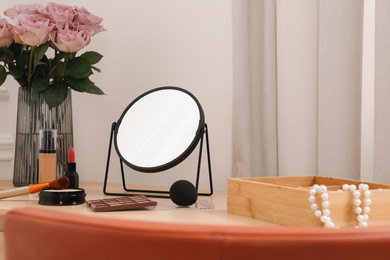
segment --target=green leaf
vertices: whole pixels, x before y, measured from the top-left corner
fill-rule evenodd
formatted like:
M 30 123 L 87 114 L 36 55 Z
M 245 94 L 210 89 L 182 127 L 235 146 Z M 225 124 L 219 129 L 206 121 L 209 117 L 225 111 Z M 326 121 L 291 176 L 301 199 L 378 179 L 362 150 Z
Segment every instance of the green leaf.
M 33 65 L 34 69 L 37 64 L 38 66 L 38 64 L 45 55 L 46 52 L 49 46 L 49 45 L 48 41 L 47 43 L 43 44 L 38 47 L 34 53 L 34 67 Z
M 47 64 L 43 62 L 39 62 L 36 66 L 34 71 L 36 75 L 45 76 L 43 75 L 48 75 L 49 71 L 49 67 L 48 64 Z
M 15 66 L 11 64 L 9 64 L 9 71 L 10 75 L 14 77 L 16 79 L 22 78 L 24 75 L 24 70 L 21 68 L 17 66 Z
M 91 65 L 94 64 L 98 63 L 102 58 L 103 56 L 100 54 L 96 52 L 92 51 L 88 51 L 79 56 L 87 60 Z
M 86 59 L 79 57 L 75 57 L 77 58 L 70 59 L 68 62 L 67 67 L 67 71 L 69 76 L 75 79 L 81 79 L 85 78 L 89 76 L 91 72 L 91 64 Z
M 62 74 L 65 68 L 65 63 L 61 61 L 57 63 L 53 68 L 51 73 L 53 78 L 57 79 L 61 79 L 63 75 Z
M 104 95 L 105 93 L 91 81 L 87 78 L 86 78 L 78 80 L 76 79 L 74 79 L 70 80 L 69 85 L 72 89 L 76 91 L 99 95 Z
M 42 92 L 43 97 L 45 101 L 48 105 L 50 109 L 59 105 L 66 99 L 68 91 L 68 87 L 63 83 L 56 84 L 58 85 L 51 84 L 46 90 Z
M 0 64 L 0 86 L 4 83 L 7 77 L 7 73 L 3 65 L 2 67 Z
M 50 59 L 50 63 L 52 67 L 55 67 L 61 60 L 65 58 L 65 53 L 61 52 L 60 52 L 56 53 L 56 54 L 53 59 Z
M 8 48 L 15 54 L 13 55 L 18 56 L 23 52 L 24 46 L 23 44 L 13 43 L 15 44 L 13 44 Z
M 25 77 L 21 77 L 23 78 L 16 79 L 16 80 L 20 86 L 28 86 L 27 78 Z
M 100 73 L 102 71 L 100 69 L 94 66 L 91 66 L 92 70 L 94 70 Z
M 0 47 L 0 61 L 4 61 L 4 62 L 8 63 L 12 62 L 15 58 L 15 56 L 11 49 L 3 47 Z
M 49 80 L 49 75 L 44 75 L 46 76 L 40 77 L 37 76 L 33 77 L 33 78 L 31 87 L 36 91 L 42 91 L 48 88 L 50 79 Z
M 16 60 L 16 66 L 21 67 L 19 68 L 23 68 L 27 70 L 27 66 L 29 59 L 29 52 L 22 52 L 21 54 L 17 56 L 15 62 Z

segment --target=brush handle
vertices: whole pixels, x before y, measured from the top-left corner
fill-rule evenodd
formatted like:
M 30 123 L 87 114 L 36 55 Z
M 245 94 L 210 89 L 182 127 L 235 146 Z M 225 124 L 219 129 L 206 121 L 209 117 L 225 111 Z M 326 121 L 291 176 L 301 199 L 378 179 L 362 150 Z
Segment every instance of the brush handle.
M 29 186 L 23 186 L 25 187 L 20 187 L 7 190 L 0 191 L 0 199 L 5 198 L 7 198 L 17 196 L 28 194 L 29 194 Z
M 38 184 L 30 184 L 29 186 L 25 186 L 11 189 L 2 191 L 0 191 L 0 199 L 5 198 L 13 197 L 27 194 L 31 193 L 35 193 L 40 191 L 45 188 L 49 187 L 49 183 L 40 183 Z

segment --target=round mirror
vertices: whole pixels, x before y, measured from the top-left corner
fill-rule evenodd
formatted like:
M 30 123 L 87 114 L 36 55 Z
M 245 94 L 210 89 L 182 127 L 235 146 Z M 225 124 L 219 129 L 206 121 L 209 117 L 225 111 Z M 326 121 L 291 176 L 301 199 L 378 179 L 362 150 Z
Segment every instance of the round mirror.
M 115 148 L 122 161 L 130 167 L 138 171 L 145 172 L 156 172 L 166 170 L 178 164 L 191 154 L 198 143 L 203 133 L 205 124 L 203 111 L 197 99 L 189 92 L 183 89 L 176 87 L 160 87 L 147 92 L 137 98 L 125 109 L 116 125 L 115 132 Z

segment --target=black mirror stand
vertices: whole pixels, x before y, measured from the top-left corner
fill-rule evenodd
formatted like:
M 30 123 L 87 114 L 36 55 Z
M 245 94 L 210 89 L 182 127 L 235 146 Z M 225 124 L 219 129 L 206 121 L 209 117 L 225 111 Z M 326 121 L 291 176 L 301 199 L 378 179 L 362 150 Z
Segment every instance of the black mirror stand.
M 212 175 L 211 168 L 211 163 L 208 132 L 207 124 L 204 124 L 204 129 L 200 139 L 199 146 L 199 152 L 197 170 L 196 182 L 195 186 L 197 194 L 203 196 L 211 196 L 213 193 Z M 123 196 L 144 195 L 148 197 L 161 198 L 170 198 L 169 191 L 161 190 L 135 189 L 131 189 L 127 187 L 124 171 L 123 165 L 123 161 L 119 158 L 120 167 L 121 171 L 122 185 L 124 192 L 107 192 L 107 185 L 109 172 L 109 168 L 111 156 L 111 152 L 113 139 L 115 132 L 116 126 L 116 122 L 113 122 L 111 128 L 110 137 L 108 151 L 106 167 L 104 182 L 103 192 L 105 195 L 118 196 Z M 204 136 L 206 136 L 206 144 L 209 178 L 209 192 L 203 193 L 198 192 L 200 175 L 201 163 L 203 143 Z

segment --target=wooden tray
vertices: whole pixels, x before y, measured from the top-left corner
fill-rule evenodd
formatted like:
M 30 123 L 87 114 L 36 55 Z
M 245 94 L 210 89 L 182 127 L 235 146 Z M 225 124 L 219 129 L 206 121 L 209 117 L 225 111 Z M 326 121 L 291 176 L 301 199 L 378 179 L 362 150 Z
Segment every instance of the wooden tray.
M 309 199 L 309 191 L 314 184 L 322 184 L 327 186 L 330 205 L 330 215 L 333 221 L 338 227 L 351 226 L 357 226 L 356 215 L 354 212 L 353 196 L 350 191 L 341 191 L 342 184 L 352 184 L 359 185 L 362 181 L 316 176 L 302 176 L 294 177 L 290 176 L 288 177 L 270 177 L 248 178 L 232 178 L 228 179 L 227 195 L 227 208 L 229 213 L 245 216 L 285 226 L 323 226 L 320 221 L 314 214 L 310 207 Z M 390 185 L 370 182 L 363 182 L 370 186 L 372 204 L 368 222 L 369 226 L 390 224 Z

